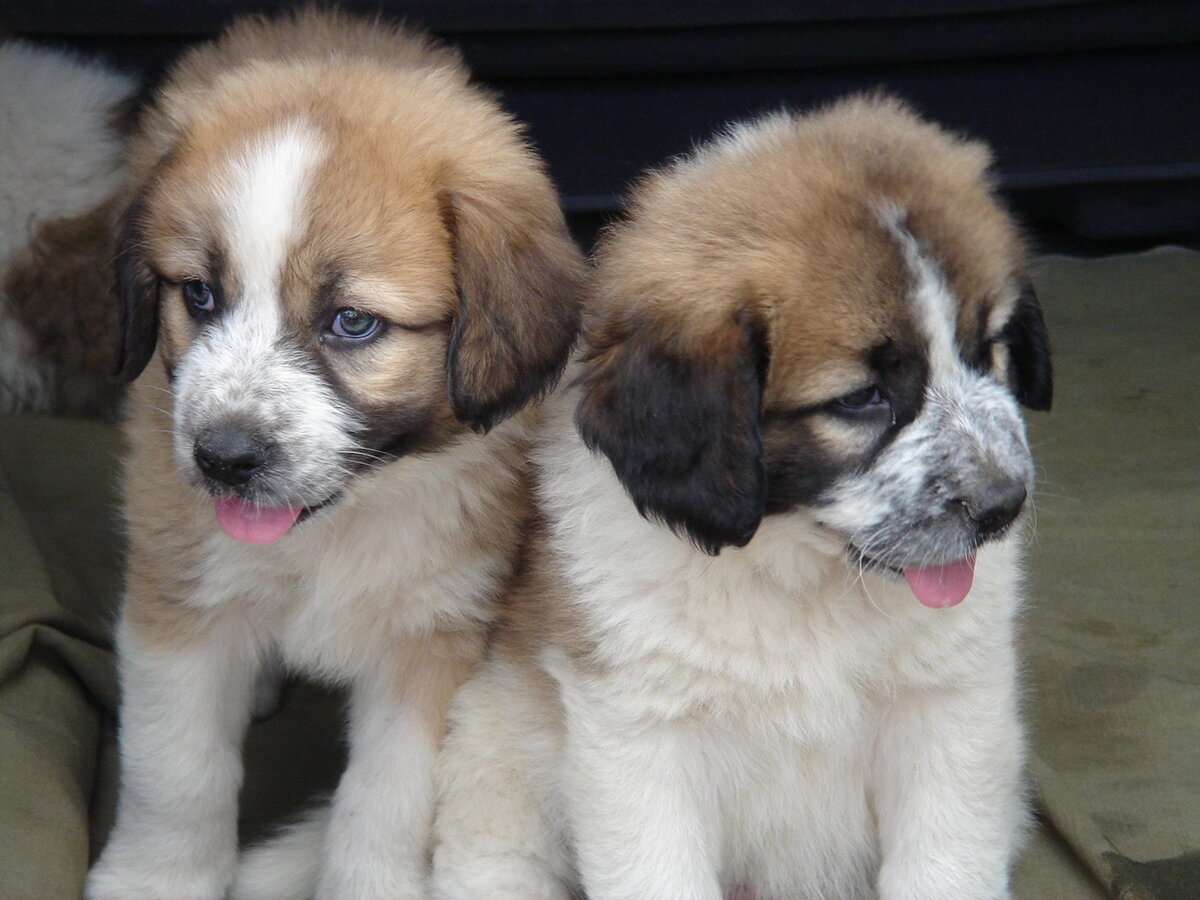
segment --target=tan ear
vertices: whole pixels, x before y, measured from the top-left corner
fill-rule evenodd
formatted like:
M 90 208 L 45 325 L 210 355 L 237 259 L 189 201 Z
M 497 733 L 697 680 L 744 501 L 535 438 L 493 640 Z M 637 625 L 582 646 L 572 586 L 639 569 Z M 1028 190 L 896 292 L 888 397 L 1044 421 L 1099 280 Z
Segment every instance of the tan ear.
M 567 359 L 577 333 L 583 268 L 581 255 L 569 234 L 552 188 L 543 181 L 531 197 L 511 188 L 503 190 L 485 186 L 448 192 L 444 206 L 453 239 L 458 308 L 447 351 L 448 389 L 455 416 L 477 430 L 484 432 L 554 385 Z
M 664 523 L 712 555 L 726 545 L 743 546 L 752 538 L 764 514 L 767 486 L 760 425 L 761 394 L 769 357 L 766 329 L 755 312 L 744 310 L 730 313 L 707 334 L 685 334 L 683 324 L 637 318 L 590 330 L 576 421 L 586 445 L 605 454 L 641 514 Z

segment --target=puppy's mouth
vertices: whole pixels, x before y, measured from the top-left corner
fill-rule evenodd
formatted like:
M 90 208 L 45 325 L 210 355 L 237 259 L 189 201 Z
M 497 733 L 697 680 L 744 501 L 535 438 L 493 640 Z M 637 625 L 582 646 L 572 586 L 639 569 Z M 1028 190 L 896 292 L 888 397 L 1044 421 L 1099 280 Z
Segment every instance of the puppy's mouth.
M 294 526 L 309 519 L 312 515 L 336 502 L 340 494 L 336 494 L 312 506 L 265 506 L 237 497 L 219 496 L 213 498 L 216 521 L 222 532 L 232 539 L 249 544 L 265 544 L 274 542 L 290 532 Z
M 945 563 L 925 566 L 909 566 L 901 568 L 869 557 L 851 543 L 847 549 L 852 562 L 865 569 L 889 574 L 897 579 L 903 578 L 918 601 L 930 608 L 941 609 L 956 606 L 964 600 L 970 591 L 973 583 L 976 554 L 972 552 L 960 559 Z

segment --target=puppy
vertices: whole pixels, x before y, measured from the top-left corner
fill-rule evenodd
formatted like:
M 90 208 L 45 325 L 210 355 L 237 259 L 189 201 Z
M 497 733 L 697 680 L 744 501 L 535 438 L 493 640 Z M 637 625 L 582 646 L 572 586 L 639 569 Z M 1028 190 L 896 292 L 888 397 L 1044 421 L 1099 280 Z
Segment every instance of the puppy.
M 89 898 L 220 898 L 234 880 L 240 751 L 256 680 L 267 660 L 350 688 L 349 762 L 334 796 L 323 845 L 312 863 L 319 897 L 404 899 L 421 895 L 433 798 L 432 765 L 449 699 L 481 652 L 483 636 L 513 568 L 528 504 L 523 458 L 532 411 L 518 412 L 556 379 L 575 336 L 582 265 L 541 164 L 495 99 L 473 86 L 459 56 L 408 30 L 311 11 L 275 21 L 249 19 L 180 60 L 144 117 L 130 153 L 140 184 L 124 218 L 117 267 L 122 309 L 122 373 L 134 378 L 123 484 L 130 539 L 127 593 L 117 635 L 122 683 L 120 796 L 115 828 L 88 881 Z
M 604 236 L 584 317 L 585 352 L 574 385 L 557 398 L 536 457 L 544 522 L 532 563 L 486 661 L 457 697 L 441 762 L 432 893 L 446 900 L 560 900 L 581 886 L 590 900 L 716 900 L 736 892 L 763 900 L 995 900 L 1008 896 L 1007 874 L 1024 822 L 1013 622 L 1019 606 L 1018 523 L 1034 475 L 1018 403 L 1044 410 L 1051 402 L 1051 374 L 1043 319 L 1026 275 L 1022 239 L 992 193 L 985 147 L 949 135 L 889 98 L 856 98 L 807 116 L 779 114 L 739 127 L 641 181 L 624 221 Z

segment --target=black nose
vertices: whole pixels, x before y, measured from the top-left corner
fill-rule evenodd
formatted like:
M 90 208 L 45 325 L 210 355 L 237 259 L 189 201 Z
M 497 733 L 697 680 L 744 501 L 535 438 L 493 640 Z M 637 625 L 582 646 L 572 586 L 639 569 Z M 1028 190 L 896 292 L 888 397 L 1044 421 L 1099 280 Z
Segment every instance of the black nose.
M 1027 496 L 1026 487 L 1020 479 L 999 476 L 971 492 L 970 496 L 963 498 L 962 502 L 979 538 L 988 539 L 1004 531 L 1019 515 Z
M 207 477 L 233 487 L 243 486 L 267 466 L 270 459 L 270 446 L 256 436 L 239 427 L 227 426 L 205 430 L 198 435 L 194 443 L 194 457 L 200 470 Z

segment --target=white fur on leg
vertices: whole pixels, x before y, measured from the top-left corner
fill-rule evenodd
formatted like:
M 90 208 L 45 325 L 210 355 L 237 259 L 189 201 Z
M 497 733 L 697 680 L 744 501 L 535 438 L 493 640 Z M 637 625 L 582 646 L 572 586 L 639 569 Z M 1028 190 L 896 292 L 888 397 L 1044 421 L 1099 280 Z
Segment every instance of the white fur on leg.
M 395 685 L 385 676 L 376 681 L 360 682 L 352 693 L 350 758 L 334 796 L 325 839 L 324 860 L 316 892 L 317 900 L 417 900 L 422 897 L 433 804 L 434 739 L 409 705 L 400 702 Z
M 880 900 L 1008 900 L 1008 866 L 1017 849 L 1026 819 L 1016 787 L 1021 767 L 1021 736 L 1010 677 L 988 687 L 920 696 L 899 701 L 886 720 L 877 750 L 877 800 L 882 856 L 878 885 Z
M 612 707 L 564 684 L 567 730 L 565 788 L 583 888 L 590 900 L 643 900 L 650 897 L 677 900 L 723 900 L 718 874 L 718 811 L 694 736 L 683 726 L 668 722 L 640 727 Z
M 557 794 L 555 777 L 563 730 L 546 677 L 495 657 L 484 664 L 479 676 L 467 681 L 455 699 L 450 716 L 451 726 L 437 764 L 439 795 L 430 895 L 439 900 L 567 900 L 573 875 L 570 860 L 550 798 Z
M 302 819 L 267 841 L 243 853 L 239 861 L 235 884 L 230 894 L 231 900 L 307 900 L 312 896 L 319 877 L 323 847 L 330 814 L 329 806 L 321 806 L 306 813 Z
M 257 649 L 237 623 L 214 622 L 203 639 L 184 648 L 147 647 L 125 622 L 118 633 L 122 697 L 120 730 L 121 786 L 116 823 L 100 859 L 89 875 L 85 896 L 90 900 L 216 900 L 223 897 L 234 876 L 236 852 L 237 795 L 242 780 L 241 740 L 248 721 L 257 663 Z

